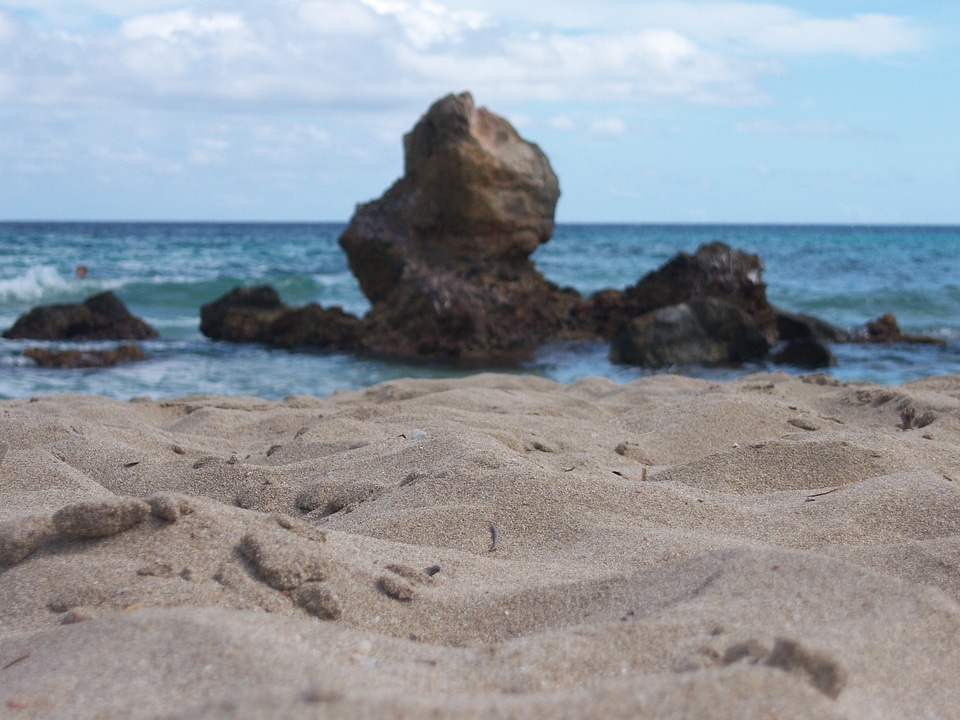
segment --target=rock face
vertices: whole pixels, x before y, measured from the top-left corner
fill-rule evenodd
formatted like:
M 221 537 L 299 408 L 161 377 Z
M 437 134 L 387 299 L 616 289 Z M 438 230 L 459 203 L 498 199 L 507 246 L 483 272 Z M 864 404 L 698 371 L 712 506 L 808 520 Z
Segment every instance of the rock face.
M 31 339 L 81 341 L 104 340 L 144 340 L 158 337 L 157 331 L 141 319 L 130 314 L 126 307 L 113 293 L 108 291 L 91 297 L 81 303 L 39 306 L 17 319 L 13 327 L 3 333 L 3 337 L 10 339 Z
M 758 256 L 733 249 L 720 241 L 701 246 L 693 255 L 681 252 L 659 269 L 644 276 L 634 285 L 622 291 L 604 291 L 591 296 L 586 307 L 590 321 L 598 334 L 615 339 L 632 320 L 654 310 L 706 298 L 719 298 L 742 310 L 770 344 L 778 338 L 777 324 L 773 309 L 767 301 L 762 275 L 764 265 Z
M 405 173 L 380 199 L 359 206 L 340 239 L 351 268 L 372 305 L 361 334 L 361 348 L 379 353 L 432 358 L 489 360 L 508 359 L 533 351 L 539 344 L 568 330 L 567 316 L 580 297 L 562 291 L 546 281 L 529 260 L 530 253 L 550 238 L 559 185 L 546 157 L 538 147 L 523 140 L 507 121 L 475 105 L 469 92 L 439 99 L 404 138 Z
M 277 292 L 270 286 L 236 288 L 216 301 L 201 307 L 201 332 L 210 338 L 235 342 L 254 342 L 286 347 L 313 347 L 337 350 L 352 350 L 356 348 L 360 320 L 337 307 L 325 309 L 314 303 L 300 308 L 283 305 Z

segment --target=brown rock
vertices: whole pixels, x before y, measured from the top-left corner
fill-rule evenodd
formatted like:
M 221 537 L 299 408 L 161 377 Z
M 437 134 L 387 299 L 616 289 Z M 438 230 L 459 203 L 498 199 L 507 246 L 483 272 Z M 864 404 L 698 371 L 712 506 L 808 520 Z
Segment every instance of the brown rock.
M 405 174 L 379 199 L 359 207 L 339 240 L 362 289 L 374 305 L 361 326 L 360 348 L 382 354 L 482 361 L 513 360 L 532 351 L 536 346 L 569 330 L 569 309 L 581 300 L 575 293 L 565 293 L 546 281 L 529 260 L 530 254 L 550 237 L 560 187 L 545 155 L 537 146 L 523 140 L 507 121 L 475 105 L 469 92 L 439 99 L 404 138 Z
M 17 319 L 13 327 L 3 333 L 3 337 L 10 339 L 32 339 L 82 341 L 101 340 L 141 340 L 159 337 L 157 331 L 139 318 L 132 315 L 123 304 L 113 293 L 108 291 L 88 298 L 83 303 L 39 306 Z
M 215 340 L 226 340 L 236 342 L 264 342 L 263 338 L 268 336 L 267 328 L 284 308 L 275 289 L 269 286 L 257 287 L 238 287 L 211 303 L 202 306 L 200 329 L 203 334 Z
M 255 342 L 284 347 L 315 347 L 328 349 L 349 350 L 355 347 L 360 322 L 358 318 L 345 312 L 339 307 L 323 308 L 315 304 L 298 308 L 284 305 L 275 290 L 269 286 L 236 288 L 212 303 L 201 307 L 201 332 L 212 339 L 236 342 Z
M 908 343 L 931 344 L 943 344 L 943 340 L 931 336 L 917 335 L 910 335 L 902 333 L 896 318 L 892 313 L 888 313 L 867 323 L 863 332 L 854 336 L 856 341 L 867 343 Z
M 425 263 L 428 269 L 447 266 L 480 269 L 485 261 L 525 269 L 528 256 L 553 233 L 553 213 L 559 196 L 559 185 L 546 157 L 538 147 L 523 140 L 508 122 L 483 108 L 477 108 L 469 92 L 441 98 L 404 138 L 405 174 L 378 200 L 359 206 L 339 241 L 364 292 L 373 304 L 388 299 L 412 264 Z

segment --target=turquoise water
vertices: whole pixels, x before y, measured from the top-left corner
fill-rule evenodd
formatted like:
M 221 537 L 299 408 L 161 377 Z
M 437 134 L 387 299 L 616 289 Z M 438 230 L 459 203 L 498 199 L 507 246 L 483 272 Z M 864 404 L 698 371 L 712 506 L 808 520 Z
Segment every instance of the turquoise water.
M 198 332 L 199 308 L 239 284 L 273 284 L 287 303 L 337 305 L 360 315 L 368 308 L 336 241 L 343 224 L 0 223 L 0 328 L 9 328 L 18 316 L 38 304 L 77 301 L 102 290 L 112 290 L 136 313 L 158 329 L 162 337 L 142 344 L 151 358 L 148 362 L 111 369 L 62 371 L 39 369 L 21 355 L 24 347 L 46 343 L 0 340 L 0 397 L 11 398 L 58 392 L 90 392 L 124 399 L 145 395 L 157 398 L 199 393 L 247 394 L 274 399 L 292 394 L 323 395 L 404 376 L 430 377 L 464 375 L 466 371 L 434 364 L 396 363 L 344 354 L 307 351 L 294 352 L 210 342 Z M 834 346 L 840 365 L 830 372 L 840 379 L 895 383 L 929 375 L 960 371 L 960 227 L 620 225 L 562 225 L 533 258 L 547 278 L 585 293 L 630 284 L 680 251 L 694 252 L 700 244 L 718 239 L 763 257 L 769 300 L 779 306 L 816 315 L 841 326 L 853 327 L 887 312 L 895 312 L 904 331 L 938 335 L 946 346 Z M 650 373 L 643 369 L 610 365 L 604 343 L 550 345 L 517 372 L 534 373 L 565 382 L 593 374 L 625 382 Z M 762 364 L 739 368 L 674 368 L 686 374 L 722 379 L 771 368 Z M 82 263 L 90 269 L 83 281 L 73 272 Z

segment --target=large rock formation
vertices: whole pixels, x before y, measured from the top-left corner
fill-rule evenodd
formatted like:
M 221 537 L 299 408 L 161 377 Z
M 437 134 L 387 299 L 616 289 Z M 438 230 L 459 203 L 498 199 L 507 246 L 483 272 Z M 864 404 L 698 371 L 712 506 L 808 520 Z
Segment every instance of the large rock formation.
M 523 140 L 507 121 L 475 105 L 469 92 L 439 99 L 404 138 L 405 173 L 380 199 L 359 206 L 340 239 L 351 268 L 373 306 L 364 320 L 360 343 L 363 349 L 393 355 L 485 361 L 511 359 L 533 351 L 538 345 L 571 329 L 567 317 L 580 298 L 547 282 L 529 259 L 531 253 L 550 238 L 560 187 L 546 157 L 538 147 Z
M 839 338 L 833 329 L 813 318 L 775 311 L 767 301 L 760 257 L 715 242 L 678 255 L 625 290 L 604 290 L 587 299 L 547 282 L 530 261 L 530 254 L 551 237 L 560 187 L 546 157 L 537 146 L 523 140 L 506 120 L 475 106 L 470 93 L 446 96 L 435 103 L 404 138 L 405 174 L 377 200 L 359 206 L 340 239 L 351 268 L 372 306 L 362 321 L 335 309 L 285 307 L 271 288 L 240 288 L 202 309 L 202 332 L 213 338 L 291 347 L 298 345 L 354 350 L 390 356 L 488 363 L 517 361 L 544 343 L 560 339 L 604 339 L 612 341 L 611 357 L 620 362 L 649 365 L 734 363 L 765 358 L 780 340 L 777 358 L 813 367 L 833 361 L 826 344 Z
M 157 331 L 144 321 L 130 313 L 124 305 L 113 293 L 108 291 L 88 298 L 82 303 L 39 306 L 17 319 L 13 327 L 3 333 L 3 337 L 9 339 L 28 339 L 82 341 L 105 340 L 144 340 L 158 337 Z

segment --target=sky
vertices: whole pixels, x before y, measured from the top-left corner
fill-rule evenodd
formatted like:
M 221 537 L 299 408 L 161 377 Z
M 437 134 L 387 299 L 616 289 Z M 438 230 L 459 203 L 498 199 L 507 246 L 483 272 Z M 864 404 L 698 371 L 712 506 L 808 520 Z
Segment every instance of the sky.
M 540 2 L 452 0 L 78 0 L 0 0 L 0 220 L 150 220 L 347 221 L 358 203 L 378 198 L 402 172 L 402 137 L 438 97 L 465 90 L 544 150 L 560 180 L 559 222 L 960 224 L 960 4 L 954 0 L 786 0 L 782 2 L 563 0 Z

